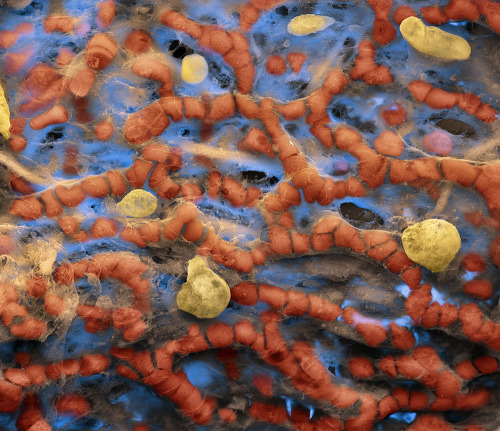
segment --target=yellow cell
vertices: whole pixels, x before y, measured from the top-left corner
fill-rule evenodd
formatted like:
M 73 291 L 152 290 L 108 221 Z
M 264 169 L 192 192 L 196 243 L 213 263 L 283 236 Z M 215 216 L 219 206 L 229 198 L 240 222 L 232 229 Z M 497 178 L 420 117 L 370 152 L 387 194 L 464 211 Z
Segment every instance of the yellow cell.
M 141 189 L 130 191 L 117 205 L 122 213 L 127 216 L 136 218 L 147 217 L 153 213 L 157 207 L 157 198 L 152 194 Z
M 326 16 L 310 14 L 305 14 L 296 17 L 292 19 L 289 23 L 287 27 L 287 31 L 291 34 L 297 36 L 302 36 L 307 35 L 321 31 L 325 29 L 336 21 L 333 18 Z
M 196 54 L 191 54 L 184 57 L 182 61 L 181 72 L 181 78 L 186 82 L 192 84 L 196 84 L 202 82 L 206 77 L 208 73 L 208 65 L 204 57 L 200 55 Z
M 454 225 L 444 220 L 436 219 L 429 219 L 408 227 L 402 234 L 402 241 L 405 252 L 410 259 L 433 272 L 441 272 L 447 267 L 461 247 L 461 241 L 459 233 Z
M 447 60 L 464 60 L 468 59 L 471 53 L 471 48 L 467 41 L 459 36 L 446 32 L 436 27 L 431 26 L 427 27 L 421 20 L 415 17 L 409 17 L 402 21 L 400 28 L 401 33 L 405 40 L 416 50 L 424 54 Z
M 214 318 L 220 315 L 226 309 L 231 297 L 229 286 L 223 279 L 212 271 L 206 264 L 202 257 L 197 256 L 189 261 L 187 280 L 182 286 L 181 290 L 177 296 L 177 304 L 180 309 L 193 315 L 199 318 Z
M 6 139 L 10 139 L 10 113 L 3 89 L 0 85 L 0 134 Z

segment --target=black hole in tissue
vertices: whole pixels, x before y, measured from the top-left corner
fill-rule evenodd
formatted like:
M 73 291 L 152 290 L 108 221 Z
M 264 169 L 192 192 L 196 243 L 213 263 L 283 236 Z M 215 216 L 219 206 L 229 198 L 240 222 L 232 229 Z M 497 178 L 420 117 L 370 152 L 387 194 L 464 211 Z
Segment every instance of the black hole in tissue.
M 328 369 L 331 373 L 335 375 L 336 371 L 335 367 L 331 366 L 329 366 Z
M 288 14 L 288 8 L 285 6 L 280 6 L 275 9 L 275 12 L 279 15 L 283 16 L 287 16 Z
M 242 178 L 251 183 L 257 183 L 261 182 L 267 177 L 266 173 L 259 171 L 251 170 L 247 170 L 249 171 L 241 171 Z
M 274 185 L 278 183 L 279 181 L 279 179 L 275 176 L 273 176 L 269 178 L 269 181 L 270 185 Z
M 437 122 L 435 125 L 440 128 L 454 135 L 462 135 L 468 138 L 476 137 L 476 132 L 474 128 L 463 122 L 459 120 L 449 118 L 445 118 Z
M 360 121 L 358 118 L 355 125 L 361 132 L 368 133 L 375 133 L 376 129 L 376 124 L 372 121 Z
M 347 9 L 348 5 L 344 3 L 334 3 L 330 6 L 335 9 L 339 9 L 344 10 L 342 9 Z
M 223 89 L 228 88 L 230 85 L 231 81 L 229 77 L 225 74 L 221 74 L 216 76 L 216 79 L 220 88 Z
M 479 28 L 479 24 L 478 24 L 475 22 L 467 22 L 465 26 L 466 30 L 471 33 L 472 33 Z
M 376 228 L 382 226 L 384 222 L 383 218 L 372 211 L 368 209 L 362 208 L 353 203 L 349 202 L 345 202 L 340 205 L 340 211 L 343 217 L 349 221 L 353 225 L 357 227 L 370 228 Z
M 179 48 L 180 42 L 179 40 L 175 40 L 171 42 L 168 49 L 170 51 L 175 50 L 178 46 Z
M 267 40 L 267 36 L 265 34 L 259 33 L 257 33 L 253 36 L 256 43 L 259 47 L 263 47 L 265 45 Z
M 298 129 L 297 125 L 292 123 L 289 123 L 284 126 L 284 127 L 287 132 L 293 135 Z
M 45 138 L 42 139 L 41 143 L 45 143 L 57 141 L 63 137 L 64 128 L 62 127 L 56 127 L 50 131 L 46 134 Z
M 338 105 L 332 107 L 331 110 L 332 115 L 339 119 L 348 117 L 348 111 L 347 107 L 343 104 L 336 104 Z
M 191 130 L 185 129 L 181 129 L 179 133 L 180 135 L 185 137 L 189 136 L 191 132 L 189 131 Z
M 348 36 L 345 40 L 343 45 L 346 46 L 354 47 L 353 46 L 355 45 L 355 41 L 349 37 Z
M 182 58 L 186 56 L 187 54 L 187 49 L 182 46 L 181 46 L 172 54 L 174 58 Z

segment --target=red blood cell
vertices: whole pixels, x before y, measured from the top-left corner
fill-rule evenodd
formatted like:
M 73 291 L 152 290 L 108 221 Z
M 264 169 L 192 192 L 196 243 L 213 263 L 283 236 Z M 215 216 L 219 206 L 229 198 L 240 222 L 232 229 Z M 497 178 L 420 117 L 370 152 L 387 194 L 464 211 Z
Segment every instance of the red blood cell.
M 147 323 L 141 320 L 127 326 L 122 332 L 123 339 L 129 342 L 132 342 L 138 339 L 143 333 L 147 328 Z
M 75 96 L 80 97 L 85 97 L 90 90 L 94 82 L 95 78 L 95 71 L 85 68 L 76 73 L 76 74 L 70 82 L 69 85 L 69 89 Z
M 483 315 L 481 310 L 475 303 L 470 303 L 460 306 L 459 313 L 458 317 L 462 324 L 462 329 L 463 333 L 467 336 L 471 336 L 481 327 L 483 319 Z
M 473 362 L 474 364 L 481 374 L 490 374 L 496 372 L 498 368 L 498 364 L 496 359 L 494 357 L 490 356 L 485 356 L 474 359 Z
M 281 75 L 285 73 L 286 71 L 286 64 L 285 60 L 282 56 L 276 55 L 270 55 L 267 60 L 266 65 L 266 69 L 269 74 L 274 75 Z
M 180 191 L 181 195 L 188 201 L 193 202 L 197 202 L 203 198 L 203 193 L 201 189 L 198 185 L 191 183 L 186 183 L 181 186 Z
M 135 188 L 142 188 L 154 165 L 152 162 L 140 159 L 136 159 L 132 165 L 125 173 L 125 175 L 129 181 L 130 185 Z
M 66 307 L 66 303 L 64 299 L 58 295 L 52 294 L 47 294 L 44 299 L 44 310 L 48 313 L 52 315 L 57 316 L 63 313 Z
M 483 300 L 486 300 L 491 298 L 493 294 L 493 286 L 489 281 L 485 280 L 471 280 L 464 285 L 464 291 L 468 294 L 476 297 Z
M 116 5 L 115 0 L 106 0 L 98 3 L 98 9 L 97 20 L 98 26 L 102 29 L 108 28 L 114 19 L 116 10 Z
M 425 414 L 418 417 L 417 419 L 409 429 L 408 427 L 408 431 L 424 431 L 428 430 L 439 431 L 453 431 L 454 428 L 441 418 L 437 416 L 429 414 Z
M 93 36 L 87 44 L 86 49 L 86 62 L 87 66 L 94 70 L 101 70 L 107 67 L 111 62 L 115 56 L 118 50 L 118 47 L 116 43 L 111 37 L 104 33 L 98 33 Z
M 461 383 L 454 373 L 446 370 L 440 373 L 437 380 L 435 388 L 435 392 L 437 397 L 450 398 L 456 395 L 459 391 L 461 387 Z
M 4 378 L 16 385 L 23 387 L 28 387 L 31 382 L 29 375 L 27 374 L 25 370 L 18 369 L 12 368 L 8 368 L 3 370 Z
M 274 424 L 281 424 L 287 421 L 287 415 L 286 410 L 282 407 L 274 404 L 258 402 L 256 401 L 252 403 L 249 409 L 249 415 L 256 419 Z
M 382 325 L 374 323 L 359 323 L 356 325 L 356 329 L 360 334 L 368 345 L 374 347 L 386 340 L 387 336 L 387 331 Z
M 102 354 L 94 354 L 90 355 L 83 355 L 80 360 L 80 374 L 85 377 L 91 376 L 92 375 L 99 374 L 105 370 L 109 365 L 109 359 Z
M 294 74 L 295 73 L 300 73 L 301 70 L 303 65 L 307 58 L 306 54 L 305 53 L 297 52 L 292 52 L 287 54 L 287 59 L 290 66 Z
M 463 257 L 460 265 L 468 271 L 473 272 L 482 272 L 486 269 L 486 264 L 484 259 L 479 253 L 475 252 L 470 252 Z
M 440 25 L 448 22 L 448 18 L 445 13 L 445 12 L 441 10 L 438 6 L 429 6 L 427 7 L 420 7 L 420 11 L 423 17 L 429 24 L 436 25 Z
M 79 205 L 86 197 L 84 191 L 82 187 L 78 185 L 76 185 L 68 189 L 65 186 L 59 185 L 55 187 L 55 193 L 57 197 L 62 204 L 67 207 L 75 207 Z
M 247 3 L 242 6 L 240 10 L 240 16 L 239 23 L 241 31 L 246 32 L 250 30 L 255 22 L 258 20 L 260 13 L 259 9 L 258 9 L 250 3 Z
M 473 364 L 468 360 L 465 360 L 456 365 L 455 369 L 458 375 L 464 379 L 469 380 L 473 378 L 477 375 L 477 371 Z
M 421 410 L 425 408 L 427 406 L 428 402 L 428 398 L 426 394 L 419 391 L 413 391 L 410 393 L 409 404 L 409 408 L 412 410 Z
M 399 136 L 394 133 L 390 131 L 383 131 L 374 141 L 374 146 L 377 151 L 382 154 L 395 157 L 399 157 L 402 153 L 404 149 L 404 145 L 402 140 Z
M 128 34 L 124 41 L 124 47 L 129 51 L 135 54 L 140 54 L 145 52 L 150 49 L 151 42 L 151 38 L 149 34 L 144 30 L 140 29 L 141 30 L 134 30 Z
M 110 139 L 113 133 L 114 129 L 113 123 L 110 121 L 102 121 L 96 125 L 94 129 L 95 135 L 97 139 L 102 141 L 106 141 Z
M 396 8 L 394 12 L 394 20 L 396 24 L 400 25 L 403 20 L 409 17 L 414 16 L 412 17 L 417 17 L 417 13 L 415 11 L 411 6 L 405 5 L 401 5 Z
M 408 297 L 405 302 L 406 309 L 408 316 L 412 318 L 416 324 L 418 322 L 424 313 L 428 305 L 432 299 L 431 290 L 431 286 L 428 284 L 424 284 L 418 288 L 413 290 Z
M 70 16 L 64 15 L 51 15 L 45 19 L 44 24 L 44 29 L 46 33 L 49 33 L 57 31 L 63 33 L 72 33 L 74 27 L 73 20 Z
M 45 333 L 46 329 L 46 323 L 38 319 L 34 318 L 26 318 L 22 323 L 18 324 L 13 324 L 10 328 L 12 335 L 25 339 L 36 339 Z
M 0 48 L 6 49 L 9 48 L 16 43 L 19 38 L 19 34 L 17 32 L 8 30 L 5 30 L 0 32 Z
M 455 397 L 455 401 L 454 408 L 457 410 L 471 410 L 476 409 L 485 405 L 490 399 L 490 393 L 485 389 L 476 389 L 478 390 L 473 390 L 468 393 L 464 394 L 459 394 Z
M 233 344 L 233 332 L 232 327 L 224 323 L 216 323 L 207 328 L 207 337 L 210 342 L 215 348 L 219 348 L 229 346 Z
M 107 219 L 102 217 L 98 217 L 90 229 L 90 236 L 95 239 L 100 238 L 112 237 L 116 235 L 118 231 L 118 224 L 113 220 Z
M 264 395 L 268 397 L 271 397 L 273 392 L 272 387 L 272 380 L 270 376 L 263 374 L 257 374 L 253 377 L 252 381 L 255 387 Z
M 388 416 L 389 415 L 398 411 L 398 405 L 397 401 L 394 397 L 390 396 L 386 396 L 379 401 L 378 405 L 378 409 L 379 417 L 381 420 Z
M 247 282 L 243 282 L 236 285 L 231 288 L 231 296 L 232 300 L 241 304 L 248 305 L 256 305 L 258 300 L 257 291 L 256 285 L 252 283 Z
M 491 243 L 489 249 L 489 256 L 491 260 L 496 266 L 500 267 L 500 235 L 497 235 Z
M 391 355 L 385 357 L 379 362 L 379 366 L 380 370 L 387 374 L 389 376 L 393 378 L 396 377 L 397 373 L 394 359 L 395 358 Z
M 423 315 L 420 322 L 422 326 L 426 328 L 430 328 L 434 327 L 438 325 L 440 308 L 440 303 L 434 302 L 428 306 Z
M 18 386 L 3 380 L 0 380 L 0 412 L 7 413 L 11 413 L 16 412 L 19 408 L 21 402 L 22 392 L 20 387 Z
M 11 150 L 15 152 L 19 152 L 23 151 L 26 147 L 27 146 L 27 142 L 25 138 L 21 136 L 15 136 L 15 135 L 10 138 L 8 143 Z
M 68 121 L 69 116 L 67 111 L 64 106 L 60 105 L 56 105 L 49 110 L 35 117 L 30 121 L 30 125 L 33 130 L 39 130 L 46 127 L 50 125 L 64 123 Z
M 232 409 L 226 408 L 220 408 L 222 409 L 218 409 L 218 414 L 222 420 L 226 421 L 224 422 L 232 423 L 236 421 L 237 417 L 236 413 Z
M 402 355 L 397 358 L 397 366 L 399 374 L 409 378 L 414 379 L 418 378 L 422 375 L 424 371 L 424 367 L 413 357 L 409 355 Z
M 250 321 L 246 320 L 241 320 L 234 325 L 235 338 L 235 342 L 240 343 L 246 345 L 252 345 L 255 341 L 257 339 L 257 335 L 255 329 Z
M 55 408 L 58 413 L 64 414 L 68 414 L 76 417 L 80 417 L 84 416 L 88 414 L 90 410 L 90 405 L 88 401 L 82 396 L 75 394 L 68 394 L 62 396 L 58 398 L 55 404 Z
M 414 345 L 416 340 L 412 332 L 407 329 L 397 325 L 391 321 L 390 325 L 391 333 L 391 339 L 392 343 L 395 347 L 399 349 L 406 350 L 411 349 Z
M 349 364 L 348 366 L 350 371 L 354 377 L 363 378 L 369 378 L 373 376 L 375 372 L 373 365 L 368 358 L 357 357 L 349 359 Z
M 63 67 L 69 65 L 74 57 L 74 54 L 72 50 L 68 48 L 64 47 L 60 48 L 59 53 L 57 59 L 57 64 L 59 67 Z
M 103 197 L 107 196 L 110 192 L 109 184 L 103 176 L 91 176 L 82 181 L 81 185 L 86 193 L 91 197 Z

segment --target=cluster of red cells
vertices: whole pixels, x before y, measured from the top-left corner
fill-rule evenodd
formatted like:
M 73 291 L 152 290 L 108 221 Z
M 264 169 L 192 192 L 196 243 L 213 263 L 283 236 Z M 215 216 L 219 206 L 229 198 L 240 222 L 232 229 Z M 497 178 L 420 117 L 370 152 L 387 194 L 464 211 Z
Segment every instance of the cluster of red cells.
M 463 294 L 480 302 L 494 297 L 494 287 L 485 271 L 499 272 L 500 249 L 500 162 L 482 163 L 450 157 L 450 143 L 439 134 L 426 135 L 423 145 L 436 155 L 401 160 L 405 144 L 395 128 L 408 120 L 407 104 L 396 102 L 382 108 L 380 116 L 387 128 L 370 143 L 353 127 L 341 125 L 332 129 L 327 107 L 357 79 L 375 87 L 394 83 L 390 67 L 375 63 L 377 47 L 390 44 L 398 35 L 393 24 L 418 13 L 409 5 L 394 6 L 391 0 L 367 0 L 375 15 L 371 38 L 358 43 L 354 65 L 348 73 L 335 67 L 327 72 L 320 87 L 305 97 L 283 103 L 251 94 L 256 72 L 247 35 L 263 14 L 286 2 L 282 0 L 252 0 L 240 8 L 240 28 L 228 32 L 221 26 L 201 24 L 172 9 L 160 12 L 159 23 L 195 40 L 200 49 L 216 53 L 234 70 L 238 91 L 200 98 L 176 95 L 171 69 L 152 55 L 154 42 L 147 30 L 132 30 L 120 45 L 108 30 L 113 24 L 117 7 L 114 0 L 99 2 L 96 17 L 97 32 L 87 42 L 83 66 L 70 78 L 61 71 L 73 62 L 73 52 L 61 47 L 55 66 L 40 63 L 25 71 L 33 51 L 6 52 L 6 71 L 14 75 L 25 73 L 19 105 L 13 110 L 21 115 L 11 120 L 10 152 L 21 154 L 30 143 L 23 136 L 27 117 L 32 130 L 69 122 L 68 99 L 73 105 L 76 123 L 93 123 L 94 138 L 102 142 L 119 137 L 139 153 L 129 168 L 112 170 L 39 191 L 13 167 L 9 180 L 12 190 L 18 194 L 8 209 L 15 222 L 48 219 L 68 243 L 84 243 L 114 237 L 144 250 L 180 242 L 238 274 L 242 281 L 231 286 L 231 301 L 243 307 L 268 308 L 256 317 L 227 323 L 216 320 L 206 325 L 191 324 L 186 334 L 150 351 L 133 346 L 147 335 L 152 312 L 152 275 L 145 260 L 128 253 L 99 253 L 85 259 L 57 264 L 51 275 L 31 271 L 20 291 L 18 283 L 4 282 L 0 285 L 0 317 L 10 337 L 22 340 L 46 340 L 52 321 L 65 313 L 74 312 L 88 333 L 97 334 L 113 328 L 116 345 L 109 350 L 51 363 L 22 351 L 16 352 L 12 366 L 4 369 L 0 385 L 0 413 L 17 413 L 16 426 L 19 431 L 51 431 L 36 391 L 62 379 L 112 373 L 149 387 L 160 397 L 170 400 L 187 418 L 200 425 L 228 426 L 242 417 L 303 431 L 363 431 L 399 412 L 419 412 L 408 430 L 485 430 L 490 428 L 469 421 L 457 428 L 441 413 L 479 411 L 495 399 L 490 388 L 468 384 L 478 377 L 499 371 L 500 324 L 475 302 L 437 302 L 421 268 L 406 256 L 398 236 L 390 232 L 355 228 L 331 209 L 332 204 L 346 197 L 362 198 L 377 189 L 402 184 L 425 190 L 432 199 L 439 200 L 441 182 L 454 184 L 482 196 L 490 213 L 466 213 L 466 221 L 473 227 L 488 227 L 493 233 L 487 257 L 473 251 L 461 257 L 461 270 L 475 275 L 463 285 Z M 409 288 L 403 310 L 413 324 L 408 327 L 395 320 L 372 318 L 352 306 L 335 303 L 323 296 L 256 281 L 255 270 L 281 258 L 325 254 L 334 250 L 369 261 L 385 269 Z M 178 175 L 186 163 L 182 150 L 149 140 L 163 135 L 172 122 L 198 121 L 202 140 L 209 138 L 215 125 L 238 115 L 263 126 L 250 128 L 237 144 L 238 150 L 281 162 L 285 177 L 268 193 L 214 167 L 211 161 L 200 158 L 209 170 L 206 176 L 187 180 Z M 240 355 L 246 350 L 257 356 L 262 363 L 276 370 L 295 392 L 325 408 L 312 418 L 302 405 L 286 408 L 270 375 L 256 372 L 250 382 L 259 394 L 244 411 L 230 408 L 195 386 L 184 371 L 174 366 L 177 358 L 214 350 L 230 381 L 242 378 Z M 159 83 L 158 99 L 128 116 L 123 125 L 93 118 L 88 109 L 90 95 L 97 78 L 104 75 L 122 47 L 126 50 L 133 75 Z M 379 356 L 356 355 L 344 362 L 354 385 L 339 384 L 315 352 L 312 342 L 285 339 L 281 325 L 288 317 L 342 326 L 342 333 L 367 349 L 381 348 Z M 100 215 L 88 226 L 75 210 L 87 199 L 121 199 L 127 192 L 147 185 L 162 202 L 180 202 L 166 219 L 140 219 L 132 224 Z M 224 239 L 208 222 L 199 204 L 205 199 L 261 213 L 269 237 L 246 246 Z M 406 86 L 414 101 L 436 110 L 459 108 L 487 125 L 498 121 L 495 109 L 474 93 L 450 92 L 415 79 Z M 320 171 L 282 128 L 282 121 L 303 121 L 324 150 L 343 152 L 357 160 L 357 172 L 341 180 Z M 419 13 L 430 25 L 459 20 L 478 21 L 482 16 L 493 30 L 500 32 L 500 4 L 487 0 L 451 0 L 445 7 L 423 6 Z M 117 281 L 130 290 L 129 305 L 109 306 L 81 303 L 72 311 L 63 289 L 84 278 Z M 418 341 L 414 329 L 437 330 L 473 343 L 488 351 L 454 362 L 444 360 L 435 348 Z M 92 399 L 81 392 L 58 395 L 53 408 L 59 414 L 80 418 L 92 414 Z M 295 75 L 309 59 L 304 53 L 292 51 L 285 56 L 269 55 L 264 68 L 269 75 L 285 75 L 288 64 Z M 85 35 L 91 27 L 64 14 L 47 16 L 43 31 Z M 304 204 L 318 205 L 322 211 L 306 233 L 295 218 L 294 208 Z M 14 29 L 0 32 L 0 48 L 10 49 L 34 28 L 25 22 Z M 63 172 L 77 175 L 78 149 L 66 148 Z M 0 235 L 0 252 L 15 256 L 17 246 L 7 233 Z M 390 390 L 371 392 L 363 389 L 363 381 L 390 381 Z M 148 431 L 151 425 L 136 423 L 133 431 Z

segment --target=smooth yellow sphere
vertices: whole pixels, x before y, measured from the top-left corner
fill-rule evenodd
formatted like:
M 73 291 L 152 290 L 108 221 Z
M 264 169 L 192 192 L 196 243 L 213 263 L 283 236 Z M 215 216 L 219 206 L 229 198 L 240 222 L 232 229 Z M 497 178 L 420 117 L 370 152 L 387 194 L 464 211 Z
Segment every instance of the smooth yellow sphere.
M 311 14 L 305 14 L 296 17 L 292 19 L 289 23 L 287 27 L 287 31 L 291 34 L 297 36 L 302 36 L 307 35 L 318 32 L 323 30 L 332 24 L 335 20 L 330 17 L 326 16 L 317 15 Z
M 206 77 L 208 73 L 208 65 L 204 57 L 200 55 L 196 54 L 191 54 L 184 57 L 182 61 L 181 72 L 181 78 L 187 83 L 193 84 L 197 84 L 203 81 Z
M 428 55 L 442 59 L 449 60 L 464 60 L 468 59 L 471 53 L 471 48 L 467 41 L 459 36 L 446 32 L 436 27 L 431 26 L 427 27 L 421 20 L 415 17 L 407 17 L 400 25 L 400 30 L 403 37 L 413 48 L 422 53 Z
M 208 267 L 202 257 L 198 256 L 190 260 L 188 264 L 188 271 L 187 280 L 182 286 L 182 288 L 177 297 L 178 308 L 199 318 L 213 318 L 219 316 L 226 308 L 230 300 L 231 295 L 229 287 L 225 281 Z
M 136 218 L 147 217 L 153 213 L 157 207 L 157 198 L 153 194 L 141 189 L 136 189 L 127 194 L 117 205 L 122 213 L 127 216 Z
M 459 233 L 454 225 L 444 220 L 436 219 L 429 219 L 408 227 L 402 234 L 402 240 L 404 251 L 410 259 L 433 272 L 441 272 L 447 267 L 461 247 L 461 241 Z
M 0 85 L 0 134 L 6 139 L 10 139 L 10 113 L 3 89 Z

